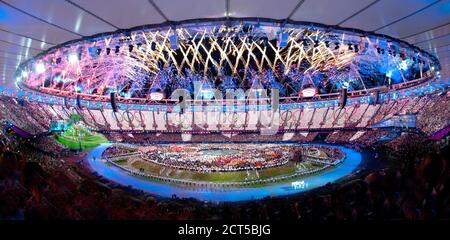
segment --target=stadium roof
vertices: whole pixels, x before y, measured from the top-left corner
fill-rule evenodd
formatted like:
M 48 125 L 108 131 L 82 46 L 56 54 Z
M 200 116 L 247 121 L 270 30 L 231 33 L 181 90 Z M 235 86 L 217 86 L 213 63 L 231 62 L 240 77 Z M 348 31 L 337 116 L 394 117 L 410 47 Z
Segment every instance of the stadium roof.
M 0 85 L 14 87 L 14 74 L 20 63 L 51 47 L 68 41 L 106 32 L 111 32 L 143 25 L 164 23 L 170 21 L 180 21 L 194 19 L 233 17 L 231 18 L 255 17 L 320 23 L 364 30 L 387 35 L 404 40 L 436 55 L 441 63 L 443 77 L 450 77 L 450 0 L 404 0 L 400 1 L 384 0 L 223 0 L 60 0 L 41 0 L 37 1 L 21 0 L 0 0 Z

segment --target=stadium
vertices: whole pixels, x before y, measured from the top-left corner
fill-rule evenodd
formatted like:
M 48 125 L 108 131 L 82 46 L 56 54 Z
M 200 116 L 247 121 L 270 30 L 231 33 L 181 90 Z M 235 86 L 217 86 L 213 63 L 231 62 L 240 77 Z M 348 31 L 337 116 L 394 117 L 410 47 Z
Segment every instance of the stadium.
M 339 23 L 300 18 L 296 13 L 309 6 L 307 0 L 293 5 L 289 17 L 240 15 L 233 16 L 229 6 L 243 4 L 226 1 L 226 17 L 167 18 L 157 23 L 119 27 L 112 31 L 96 31 L 91 34 L 54 44 L 26 58 L 21 57 L 10 77 L 14 83 L 0 86 L 1 157 L 0 219 L 234 219 L 247 220 L 300 219 L 304 220 L 365 219 L 444 219 L 449 217 L 448 133 L 450 128 L 448 59 L 415 44 L 431 41 L 394 37 L 381 31 L 364 30 L 344 24 L 385 2 L 376 0 Z M 22 1 L 0 1 L 0 9 L 39 18 L 37 9 L 22 9 Z M 85 8 L 90 4 L 83 1 L 66 1 L 57 7 L 76 8 L 105 24 L 114 25 Z M 437 1 L 419 9 L 448 8 L 442 20 L 449 20 L 449 2 Z M 448 46 L 449 24 L 418 33 L 421 38 L 438 28 Z M 150 0 L 145 6 L 164 16 L 163 4 Z M 420 12 L 414 12 L 390 24 L 413 18 Z M 13 30 L 0 30 L 13 35 Z

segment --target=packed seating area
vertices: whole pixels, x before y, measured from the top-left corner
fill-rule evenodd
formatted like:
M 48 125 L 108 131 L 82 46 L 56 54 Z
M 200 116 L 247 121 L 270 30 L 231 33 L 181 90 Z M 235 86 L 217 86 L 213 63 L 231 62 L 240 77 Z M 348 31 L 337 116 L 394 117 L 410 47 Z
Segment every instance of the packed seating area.
M 349 142 L 356 133 L 356 131 L 334 131 L 327 136 L 326 141 L 330 143 L 344 143 Z
M 301 149 L 302 157 L 314 158 L 319 159 L 325 161 L 329 163 L 333 163 L 334 161 L 344 159 L 345 155 L 341 150 L 329 146 L 317 145 L 310 147 L 306 145 L 307 146 L 302 146 Z
M 114 145 L 110 146 L 102 153 L 102 157 L 107 158 L 113 158 L 121 156 L 126 156 L 132 154 L 136 154 L 138 153 L 138 149 L 134 147 L 121 144 L 122 145 Z
M 0 184 L 0 215 L 2 219 L 165 219 L 219 219 L 242 220 L 278 220 L 285 219 L 320 220 L 345 219 L 349 220 L 378 219 L 441 219 L 450 217 L 450 193 L 448 183 L 450 178 L 448 161 L 449 151 L 448 145 L 443 142 L 431 142 L 416 134 L 406 134 L 386 145 L 375 146 L 385 164 L 375 169 L 368 168 L 357 175 L 349 176 L 347 181 L 335 183 L 309 193 L 296 196 L 269 198 L 264 200 L 238 204 L 224 203 L 219 204 L 199 202 L 193 199 L 180 199 L 175 196 L 171 199 L 161 199 L 146 193 L 120 186 L 98 176 L 93 176 L 85 171 L 79 163 L 65 163 L 38 151 L 14 140 L 5 140 L 6 136 L 2 135 L 0 146 L 0 176 L 3 180 Z
M 32 146 L 48 154 L 52 155 L 56 157 L 62 157 L 70 155 L 70 150 L 66 148 L 61 144 L 59 142 L 55 141 L 54 140 L 52 135 L 48 136 L 36 137 L 27 141 Z
M 0 119 L 4 119 L 9 121 L 13 123 L 23 129 L 31 133 L 36 134 L 49 130 L 40 124 L 41 120 L 47 120 L 44 118 L 40 118 L 27 110 L 28 108 L 23 107 L 16 99 L 2 96 L 0 96 Z
M 420 111 L 418 111 L 417 122 L 417 127 L 426 133 L 431 134 L 444 128 L 450 125 L 450 115 L 449 104 L 448 100 L 450 97 L 445 94 L 441 94 L 437 95 L 427 96 L 425 100 L 427 104 L 421 105 Z

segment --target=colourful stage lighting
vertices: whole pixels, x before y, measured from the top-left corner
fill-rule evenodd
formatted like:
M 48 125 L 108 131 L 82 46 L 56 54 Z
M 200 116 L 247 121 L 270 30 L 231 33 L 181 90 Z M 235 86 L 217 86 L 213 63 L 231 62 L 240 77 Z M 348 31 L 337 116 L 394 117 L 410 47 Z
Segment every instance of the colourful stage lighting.
M 45 65 L 43 63 L 39 63 L 35 65 L 35 71 L 39 74 L 41 74 L 45 72 Z
M 204 90 L 200 90 L 200 97 L 202 97 L 204 99 L 212 99 L 214 96 L 214 92 L 210 89 L 202 89 Z
M 400 66 L 399 66 L 401 70 L 407 70 L 408 69 L 408 65 L 407 60 L 403 60 L 400 64 Z
M 78 62 L 78 56 L 75 54 L 70 54 L 68 58 L 68 60 L 70 64 L 74 64 Z
M 392 77 L 392 73 L 393 73 L 391 69 L 390 72 L 389 70 L 386 74 L 386 77 L 391 78 Z

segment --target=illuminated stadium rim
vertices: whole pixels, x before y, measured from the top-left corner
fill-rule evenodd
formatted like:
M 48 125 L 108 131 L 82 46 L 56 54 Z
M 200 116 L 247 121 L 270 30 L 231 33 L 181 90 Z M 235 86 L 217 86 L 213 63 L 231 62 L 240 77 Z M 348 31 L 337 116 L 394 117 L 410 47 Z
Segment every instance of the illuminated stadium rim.
M 172 30 L 181 27 L 192 28 L 205 26 L 208 27 L 225 25 L 230 26 L 241 26 L 245 24 L 265 26 L 283 29 L 284 28 L 294 28 L 301 29 L 301 27 L 307 29 L 311 28 L 318 29 L 325 32 L 342 33 L 348 33 L 353 37 L 383 38 L 388 42 L 400 47 L 405 48 L 415 53 L 420 53 L 421 56 L 427 58 L 428 62 L 428 66 L 440 69 L 439 62 L 435 56 L 421 49 L 402 40 L 385 35 L 349 28 L 344 28 L 340 27 L 308 22 L 300 22 L 289 20 L 277 20 L 262 18 L 218 18 L 216 19 L 204 19 L 188 20 L 177 22 L 167 22 L 160 24 L 150 25 L 146 25 L 118 31 L 98 34 L 91 36 L 66 42 L 53 47 L 37 55 L 33 58 L 26 61 L 20 65 L 18 72 L 18 77 L 21 73 L 21 69 L 40 59 L 61 49 L 72 47 L 77 43 L 93 43 L 104 37 L 108 37 L 115 38 L 116 42 L 118 37 L 123 37 L 134 32 L 159 31 L 164 30 Z M 84 99 L 89 99 L 91 95 L 93 100 L 100 99 L 100 101 L 106 101 L 111 98 L 108 96 L 91 94 L 81 94 L 74 92 L 66 92 L 57 90 L 50 88 L 46 90 L 43 88 L 37 89 L 29 87 L 21 81 L 17 85 L 25 90 L 37 91 L 45 94 L 65 96 L 69 98 L 74 98 L 78 95 Z M 159 101 L 153 101 L 147 98 L 122 98 L 118 95 L 118 100 L 123 99 L 157 103 Z M 338 95 L 335 93 L 329 94 L 322 94 L 325 98 L 334 98 Z M 357 92 L 358 96 L 372 90 L 374 88 L 370 88 Z M 286 97 L 284 99 L 293 99 L 298 102 L 298 97 Z M 347 40 L 342 44 L 347 44 L 352 41 Z M 350 93 L 359 91 L 349 91 Z M 416 80 L 407 80 L 411 82 Z M 106 47 L 102 45 L 99 47 Z
M 438 79 L 431 81 L 426 81 L 420 84 L 416 84 L 411 87 L 390 91 L 386 93 L 380 92 L 379 98 L 381 102 L 409 97 L 421 96 L 445 91 L 449 86 L 448 81 Z M 0 86 L 0 95 L 17 99 L 21 99 L 41 104 L 65 106 L 69 108 L 76 108 L 78 105 L 74 98 L 68 98 L 36 92 L 24 91 L 18 91 Z M 313 101 L 288 102 L 280 104 L 280 109 L 287 110 L 316 107 L 330 107 L 338 105 L 338 100 L 320 99 Z M 126 111 L 130 110 L 153 111 L 172 111 L 173 106 L 166 103 L 169 102 L 154 102 L 150 104 L 134 103 L 127 103 L 117 102 L 118 106 Z M 80 99 L 80 106 L 89 109 L 111 109 L 112 107 L 110 102 L 106 101 L 97 101 Z M 349 105 L 362 102 L 367 103 L 369 102 L 370 96 L 359 96 L 355 97 L 350 97 L 348 101 Z M 264 106 L 239 105 L 233 107 L 238 111 L 243 111 L 259 109 Z M 187 111 L 193 111 L 204 110 L 205 106 L 188 105 Z M 217 106 L 206 106 L 207 109 L 213 109 L 217 110 Z M 414 82 L 411 81 L 404 84 L 410 84 Z
M 348 92 L 348 98 L 355 98 L 367 96 L 371 93 L 379 93 L 379 94 L 405 90 L 409 89 L 413 89 L 427 82 L 435 80 L 435 77 L 430 76 L 408 81 L 408 82 L 391 85 L 390 87 L 382 86 L 384 87 L 378 87 L 366 90 L 361 90 Z M 101 102 L 110 103 L 110 96 L 93 95 L 80 93 L 66 92 L 59 91 L 49 88 L 44 91 L 30 88 L 24 85 L 19 85 L 23 90 L 30 91 L 34 91 L 39 94 L 52 96 L 56 97 L 60 97 L 64 99 L 76 99 L 79 95 L 83 101 Z M 279 101 L 286 104 L 293 103 L 324 101 L 338 100 L 340 95 L 339 93 L 331 93 L 329 94 L 324 94 L 308 97 L 280 97 Z M 155 100 L 140 98 L 125 98 L 117 95 L 116 100 L 121 103 L 128 104 L 153 105 L 172 105 L 178 103 L 178 101 L 169 99 L 159 100 Z M 238 100 L 208 100 L 204 99 L 198 100 L 193 99 L 184 101 L 189 104 L 216 103 L 219 101 L 224 104 L 232 102 L 238 105 L 246 105 L 250 99 Z M 261 98 L 258 100 L 270 100 L 270 98 Z

